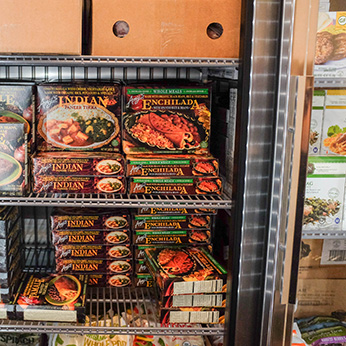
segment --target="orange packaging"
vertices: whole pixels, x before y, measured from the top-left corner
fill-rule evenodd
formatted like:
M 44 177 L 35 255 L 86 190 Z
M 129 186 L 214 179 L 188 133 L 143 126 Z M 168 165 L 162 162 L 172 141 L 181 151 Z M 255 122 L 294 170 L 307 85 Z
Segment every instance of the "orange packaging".
M 228 0 L 224 1 L 214 0 L 145 0 L 129 0 L 125 2 L 120 0 L 92 0 L 92 55 L 130 56 L 175 57 L 237 58 L 239 54 L 240 22 L 241 0 Z
M 82 46 L 82 19 L 83 1 L 81 0 L 7 0 L 0 1 L 0 53 L 54 54 L 80 55 Z

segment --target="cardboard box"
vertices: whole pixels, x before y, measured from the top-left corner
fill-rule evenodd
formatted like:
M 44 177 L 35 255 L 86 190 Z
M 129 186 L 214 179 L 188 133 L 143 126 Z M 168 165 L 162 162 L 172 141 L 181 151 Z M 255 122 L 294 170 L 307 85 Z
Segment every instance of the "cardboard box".
M 190 1 L 180 0 L 149 0 L 145 1 L 137 0 L 130 0 L 125 2 L 118 0 L 92 0 L 92 55 L 174 57 L 199 57 L 222 58 L 237 58 L 239 54 L 240 24 L 241 1 L 237 0 L 218 1 L 214 0 L 194 0 Z M 222 25 L 223 31 L 221 36 L 215 40 L 207 36 L 207 27 L 213 23 L 218 23 Z M 113 26 L 120 21 L 125 22 L 123 32 L 117 37 L 113 31 Z
M 29 0 L 25 1 L 19 0 L 2 0 L 0 3 L 0 53 L 7 53 L 60 54 L 80 55 L 82 46 L 81 42 L 82 38 L 82 12 L 83 0 Z
M 321 264 L 322 251 L 323 247 L 323 240 L 317 239 L 304 239 L 302 242 L 301 253 L 299 267 L 299 279 L 346 279 L 346 265 L 325 265 Z
M 320 155 L 321 145 L 322 129 L 324 109 L 325 90 L 314 90 L 313 102 L 311 114 L 310 130 L 309 145 L 309 155 Z
M 331 315 L 333 311 L 346 310 L 346 292 L 345 288 L 346 280 L 328 279 L 302 279 L 298 281 L 298 286 L 297 295 L 298 307 L 294 318 L 301 318 L 320 315 L 322 316 Z

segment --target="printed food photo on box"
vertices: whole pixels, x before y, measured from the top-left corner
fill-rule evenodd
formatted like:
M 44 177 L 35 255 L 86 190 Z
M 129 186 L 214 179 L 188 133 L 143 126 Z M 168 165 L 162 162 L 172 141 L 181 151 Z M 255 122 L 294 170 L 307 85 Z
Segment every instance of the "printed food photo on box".
M 120 99 L 121 90 L 119 84 L 114 83 L 110 84 L 59 84 L 49 83 L 43 84 L 37 86 L 38 99 L 37 129 L 38 133 L 37 143 L 38 141 L 37 149 L 41 151 L 60 151 L 64 150 L 81 151 L 102 151 L 119 152 L 121 144 L 120 118 L 121 114 Z
M 199 86 L 195 85 L 178 87 L 159 85 L 132 85 L 123 88 L 124 105 L 123 116 L 123 150 L 125 154 L 162 153 L 166 153 L 177 154 L 186 152 L 200 154 L 208 154 L 210 135 L 211 101 L 211 90 L 209 86 Z
M 317 77 L 344 77 L 346 74 L 346 53 L 345 49 L 346 39 L 346 12 L 319 12 L 316 42 L 315 63 L 314 75 Z
M 312 106 L 311 117 L 310 127 L 309 146 L 309 155 L 320 155 L 321 145 L 322 129 L 324 109 L 325 93 L 327 92 L 324 90 L 314 90 L 313 102 Z

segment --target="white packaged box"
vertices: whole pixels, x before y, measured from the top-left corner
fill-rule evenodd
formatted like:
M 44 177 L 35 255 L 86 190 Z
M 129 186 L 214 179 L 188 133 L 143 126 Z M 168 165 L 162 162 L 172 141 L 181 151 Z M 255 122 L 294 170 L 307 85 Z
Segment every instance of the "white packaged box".
M 304 207 L 303 230 L 322 230 L 326 231 L 331 230 L 341 230 L 344 211 L 345 175 L 346 173 L 346 158 L 340 157 L 317 156 L 309 158 L 308 167 L 308 174 L 306 184 L 305 203 Z
M 323 241 L 323 245 L 321 259 L 320 265 L 346 265 L 346 240 L 344 239 L 327 239 Z
M 324 109 L 325 94 L 325 90 L 315 90 L 314 93 L 312 107 L 310 127 L 309 148 L 309 155 L 320 155 L 321 144 L 322 130 L 323 119 Z

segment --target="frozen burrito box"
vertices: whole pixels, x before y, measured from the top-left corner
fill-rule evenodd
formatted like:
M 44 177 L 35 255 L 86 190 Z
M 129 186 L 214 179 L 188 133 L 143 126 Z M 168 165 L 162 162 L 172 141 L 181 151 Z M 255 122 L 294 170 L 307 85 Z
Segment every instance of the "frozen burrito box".
M 346 169 L 346 158 L 342 157 L 330 157 L 324 156 L 322 157 L 310 157 L 308 164 L 308 172 L 306 184 L 303 225 L 303 229 L 310 230 L 317 230 L 321 229 L 330 230 L 342 230 L 342 225 L 344 202 L 345 181 Z
M 85 152 L 42 152 L 35 154 L 32 158 L 32 171 L 35 176 L 59 175 L 94 176 L 121 176 L 125 175 L 124 169 L 125 165 L 124 159 L 122 155 L 114 153 L 109 153 L 105 152 L 101 153 Z
M 309 143 L 309 155 L 320 155 L 321 146 L 322 128 L 324 109 L 325 93 L 327 92 L 324 90 L 314 90 L 313 102 L 311 114 L 310 130 Z
M 193 209 L 181 208 L 161 208 L 157 207 L 153 208 L 144 207 L 142 208 L 138 208 L 137 210 L 137 214 L 140 215 L 163 215 L 170 214 L 168 215 L 185 214 L 201 214 L 212 215 L 217 214 L 217 209 L 205 208 L 197 208 Z
M 86 293 L 88 277 L 84 275 L 58 275 L 26 274 L 23 279 L 13 301 L 15 308 L 15 315 L 12 311 L 9 314 L 10 319 L 33 321 L 72 322 L 85 322 L 85 313 Z
M 193 177 L 189 178 L 129 178 L 129 193 L 132 194 L 161 195 L 220 195 L 222 192 L 222 181 L 219 177 L 215 178 L 206 177 L 200 178 Z
M 0 123 L 0 195 L 9 195 L 20 196 L 24 195 L 27 189 L 28 179 L 27 164 L 27 137 L 25 124 L 17 121 L 16 119 L 8 118 L 6 122 Z
M 193 85 L 178 87 L 170 87 L 151 84 L 153 85 L 137 85 L 127 86 L 123 88 L 124 105 L 123 120 L 123 150 L 125 154 L 135 154 L 162 153 L 177 154 L 185 153 L 208 154 L 210 135 L 211 109 L 211 90 L 210 86 L 204 86 Z
M 209 155 L 202 156 L 194 155 L 165 155 L 164 157 L 161 155 L 147 155 L 144 159 L 143 155 L 134 156 L 128 155 L 127 158 L 127 176 L 157 176 L 155 177 L 182 176 L 190 177 L 193 176 L 219 176 L 219 165 L 218 160 Z
M 189 215 L 185 215 L 179 214 L 181 215 L 132 215 L 132 230 L 157 230 L 162 229 L 166 230 L 179 229 L 187 229 L 191 228 L 200 229 L 206 229 L 210 230 L 213 222 L 212 216 L 195 214 Z
M 40 151 L 60 151 L 64 150 L 79 151 L 100 151 L 119 152 L 121 145 L 120 116 L 121 116 L 120 101 L 120 89 L 119 84 L 114 83 L 106 84 L 92 84 L 78 83 L 68 84 L 46 83 L 37 86 L 37 100 L 38 106 L 37 121 L 37 149 Z
M 163 296 L 178 294 L 211 293 L 221 292 L 226 280 L 227 272 L 204 248 L 188 247 L 169 247 L 163 248 L 158 247 L 154 248 L 149 248 L 145 250 L 145 256 L 149 270 L 161 291 Z
M 125 178 L 120 176 L 112 177 L 88 176 L 74 176 L 62 175 L 46 176 L 42 175 L 33 177 L 33 191 L 37 193 L 68 193 L 105 194 L 109 193 L 118 194 L 122 194 L 126 193 L 126 182 Z
M 52 230 L 96 230 L 109 229 L 118 230 L 127 228 L 130 224 L 128 211 L 123 209 L 112 209 L 112 210 L 101 208 L 54 208 L 51 217 L 51 226 Z

